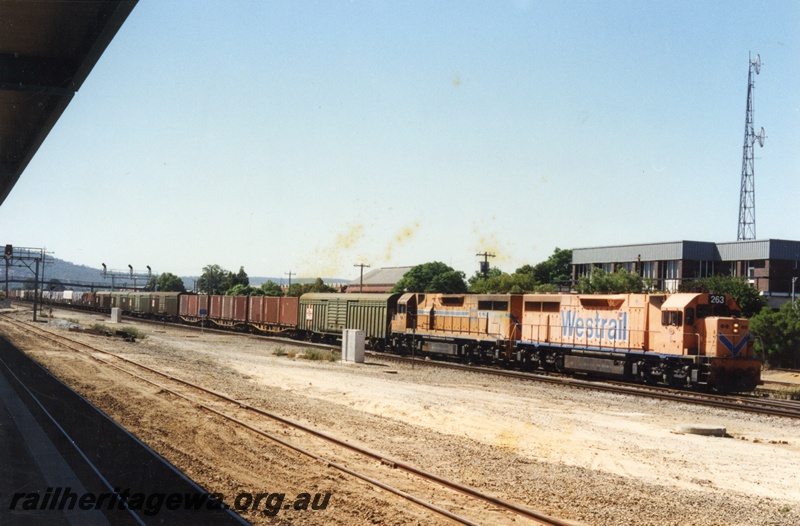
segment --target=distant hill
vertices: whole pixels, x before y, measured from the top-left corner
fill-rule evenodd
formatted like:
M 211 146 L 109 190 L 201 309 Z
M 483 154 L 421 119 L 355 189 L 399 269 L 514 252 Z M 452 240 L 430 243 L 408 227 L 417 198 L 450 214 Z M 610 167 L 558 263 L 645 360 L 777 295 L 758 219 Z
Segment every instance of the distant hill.
M 112 281 L 109 277 L 104 279 L 102 269 L 94 268 L 83 265 L 78 265 L 56 258 L 48 258 L 44 268 L 44 281 L 49 284 L 53 282 L 64 285 L 66 289 L 82 287 L 100 289 L 111 288 Z M 28 288 L 32 287 L 32 283 L 34 278 L 33 263 L 30 263 L 30 270 L 18 262 L 14 262 L 14 266 L 9 266 L 9 289 L 21 288 L 29 281 Z M 270 277 L 257 277 L 249 276 L 250 286 L 258 286 L 268 281 L 272 281 L 279 284 L 285 283 L 285 279 Z M 129 277 L 115 279 L 114 286 L 118 288 L 133 287 L 133 280 Z M 180 276 L 187 290 L 191 290 L 199 276 Z M 349 280 L 334 278 L 322 278 L 325 283 L 331 285 L 350 282 Z M 293 278 L 292 283 L 303 283 L 314 282 L 316 278 Z M 4 281 L 4 268 L 0 267 L 0 281 Z M 143 278 L 137 278 L 136 286 L 143 286 Z
M 106 281 L 110 287 L 110 280 L 103 280 L 102 269 L 96 269 L 83 265 L 76 265 L 57 258 L 48 258 L 44 265 L 40 265 L 39 272 L 44 274 L 45 283 L 50 283 L 53 279 L 60 283 L 81 284 L 88 286 L 94 284 L 96 288 L 105 286 Z M 21 288 L 25 282 L 34 282 L 34 263 L 28 263 L 30 268 L 25 267 L 21 262 L 15 260 L 9 268 L 9 274 L 10 288 Z M 0 275 L 1 280 L 3 275 Z

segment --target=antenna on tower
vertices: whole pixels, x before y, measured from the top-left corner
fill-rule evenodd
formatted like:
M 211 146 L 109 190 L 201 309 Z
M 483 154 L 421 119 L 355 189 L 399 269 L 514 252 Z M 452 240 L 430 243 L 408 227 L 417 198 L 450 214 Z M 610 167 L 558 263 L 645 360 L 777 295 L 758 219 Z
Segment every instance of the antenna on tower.
M 739 217 L 737 241 L 756 239 L 755 210 L 754 183 L 754 144 L 756 140 L 762 148 L 764 146 L 765 134 L 763 126 L 757 135 L 754 131 L 753 122 L 753 100 L 754 82 L 753 71 L 756 75 L 760 73 L 761 63 L 760 54 L 753 60 L 749 60 L 747 103 L 742 169 L 740 196 Z

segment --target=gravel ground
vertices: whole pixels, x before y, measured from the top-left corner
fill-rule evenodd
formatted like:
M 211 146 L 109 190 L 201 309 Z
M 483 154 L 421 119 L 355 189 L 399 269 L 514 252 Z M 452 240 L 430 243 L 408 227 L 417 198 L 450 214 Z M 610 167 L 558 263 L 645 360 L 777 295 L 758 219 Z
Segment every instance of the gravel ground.
M 293 347 L 256 338 L 136 324 L 148 337 L 134 343 L 87 335 L 70 336 L 158 368 L 398 459 L 554 516 L 587 524 L 720 525 L 799 524 L 800 518 L 800 425 L 794 421 L 581 390 L 428 367 L 411 367 L 371 359 L 364 366 L 301 360 Z M 290 487 L 333 491 L 335 505 L 325 511 L 325 523 L 427 524 L 434 519 L 415 507 L 281 452 L 269 451 L 278 461 L 258 470 L 247 460 L 265 455 L 264 446 L 248 435 L 213 423 L 201 412 L 188 426 L 180 420 L 193 409 L 173 401 L 146 411 L 152 397 L 130 379 L 105 380 L 70 361 L 65 353 L 37 351 L 24 336 L 2 326 L 12 341 L 31 348 L 31 354 L 206 488 L 252 488 L 274 480 Z M 726 427 L 726 438 L 679 434 L 674 431 L 682 424 L 704 424 Z M 286 514 L 270 518 L 269 523 L 311 524 L 321 516 Z M 92 326 L 100 316 L 57 311 L 56 316 Z M 207 459 L 209 449 L 220 455 Z

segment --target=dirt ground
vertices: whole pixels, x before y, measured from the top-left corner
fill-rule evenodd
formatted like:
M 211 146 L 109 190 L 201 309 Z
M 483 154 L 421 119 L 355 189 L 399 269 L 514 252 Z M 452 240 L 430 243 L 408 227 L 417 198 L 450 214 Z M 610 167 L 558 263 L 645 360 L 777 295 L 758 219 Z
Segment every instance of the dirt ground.
M 361 365 L 301 360 L 297 348 L 264 339 L 125 322 L 140 329 L 147 337 L 134 343 L 71 332 L 69 336 L 163 370 L 416 466 L 560 518 L 587 524 L 726 524 L 800 524 L 800 424 L 796 421 L 533 383 L 429 367 L 412 368 L 373 358 Z M 209 491 L 226 494 L 270 487 L 289 494 L 331 492 L 330 504 L 324 511 L 282 512 L 270 518 L 251 513 L 242 516 L 257 523 L 316 524 L 428 524 L 446 521 L 373 487 L 274 446 L 213 418 L 185 402 L 168 398 L 153 388 L 69 353 L 53 349 L 0 322 L 0 331 Z M 680 424 L 725 426 L 728 437 L 722 438 L 675 433 Z M 56 317 L 88 326 L 98 322 L 100 315 L 55 311 Z M 19 312 L 20 319 L 30 319 L 30 314 Z M 56 326 L 50 330 L 68 332 Z

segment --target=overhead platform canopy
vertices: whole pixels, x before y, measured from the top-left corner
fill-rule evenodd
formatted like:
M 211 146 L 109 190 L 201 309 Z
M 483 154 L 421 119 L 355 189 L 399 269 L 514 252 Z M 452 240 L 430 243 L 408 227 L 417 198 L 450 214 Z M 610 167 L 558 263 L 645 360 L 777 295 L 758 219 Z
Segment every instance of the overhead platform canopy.
M 0 4 L 0 205 L 4 201 L 28 164 L 125 20 L 136 4 L 137 0 L 75 0 L 41 1 L 3 0 Z

